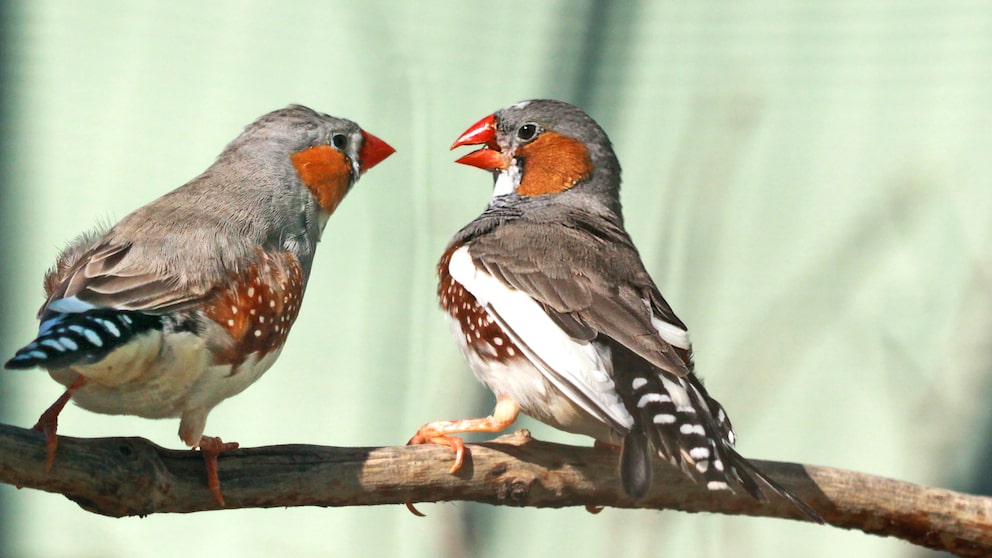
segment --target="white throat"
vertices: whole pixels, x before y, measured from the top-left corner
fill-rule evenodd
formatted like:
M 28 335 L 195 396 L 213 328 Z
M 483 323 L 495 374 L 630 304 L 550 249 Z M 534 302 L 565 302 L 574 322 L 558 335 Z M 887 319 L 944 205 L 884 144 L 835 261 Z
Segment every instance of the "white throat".
M 519 185 L 521 177 L 521 171 L 518 164 L 512 164 L 509 168 L 500 172 L 497 176 L 494 186 L 492 196 L 495 198 L 513 193 Z

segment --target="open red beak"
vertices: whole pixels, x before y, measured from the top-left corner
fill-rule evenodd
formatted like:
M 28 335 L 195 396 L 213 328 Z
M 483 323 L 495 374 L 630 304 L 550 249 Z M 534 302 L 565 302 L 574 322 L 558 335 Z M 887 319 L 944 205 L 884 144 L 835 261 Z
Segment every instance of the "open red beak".
M 489 115 L 476 123 L 459 136 L 452 145 L 451 149 L 466 145 L 478 145 L 483 144 L 488 147 L 477 150 L 458 159 L 454 162 L 473 166 L 484 170 L 507 169 L 508 165 L 496 142 L 496 123 L 494 115 Z
M 385 142 L 377 137 L 363 130 L 362 133 L 364 140 L 363 145 L 359 153 L 360 161 L 360 169 L 362 174 L 382 161 L 395 152 L 395 149 Z

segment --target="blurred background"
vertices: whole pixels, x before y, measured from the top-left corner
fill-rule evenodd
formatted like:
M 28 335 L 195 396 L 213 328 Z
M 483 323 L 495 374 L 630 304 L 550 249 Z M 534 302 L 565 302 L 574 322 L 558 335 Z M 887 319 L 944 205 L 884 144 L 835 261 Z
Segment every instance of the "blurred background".
M 113 221 L 200 173 L 244 126 L 265 112 L 296 102 L 352 119 L 398 148 L 396 154 L 365 177 L 330 221 L 319 250 L 304 306 L 281 358 L 259 383 L 213 410 L 206 432 L 249 446 L 289 443 L 360 446 L 401 444 L 428 420 L 487 415 L 494 401 L 462 362 L 435 301 L 434 265 L 450 236 L 488 203 L 491 182 L 484 172 L 456 165 L 447 147 L 464 128 L 498 108 L 526 98 L 554 97 L 580 105 L 608 130 L 623 165 L 626 223 L 656 281 L 693 334 L 699 372 L 733 418 L 745 456 L 834 466 L 965 491 L 990 493 L 990 365 L 992 358 L 992 5 L 975 1 L 846 0 L 837 2 L 709 1 L 389 2 L 215 1 L 83 2 L 39 0 L 1 3 L 0 228 L 0 353 L 5 359 L 34 336 L 43 274 L 65 241 L 99 221 Z M 0 557 L 165 556 L 186 553 L 245 556 L 686 556 L 935 557 L 898 540 L 779 520 L 643 511 L 525 510 L 459 503 L 420 506 L 428 518 L 414 518 L 403 507 L 241 510 L 114 520 L 89 514 L 61 496 L 0 485 Z M 60 433 L 77 437 L 140 436 L 179 449 L 178 421 L 99 416 L 71 406 L 61 416 Z M 0 372 L 0 421 L 29 428 L 62 390 L 41 371 Z M 590 444 L 527 420 L 517 423 L 545 440 Z

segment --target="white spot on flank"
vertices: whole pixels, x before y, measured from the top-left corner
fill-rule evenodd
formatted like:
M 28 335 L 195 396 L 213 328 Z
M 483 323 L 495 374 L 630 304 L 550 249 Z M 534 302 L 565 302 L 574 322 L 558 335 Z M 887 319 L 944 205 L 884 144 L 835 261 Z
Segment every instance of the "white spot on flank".
M 463 246 L 453 251 L 447 267 L 452 279 L 464 287 L 489 314 L 495 323 L 505 329 L 506 356 L 521 355 L 540 371 L 543 378 L 560 391 L 581 409 L 600 420 L 613 423 L 620 429 L 630 429 L 635 421 L 617 394 L 612 379 L 605 382 L 598 381 L 594 370 L 610 371 L 609 365 L 595 344 L 574 339 L 555 323 L 535 300 L 524 292 L 511 288 L 499 279 L 475 265 L 469 247 Z
M 255 291 L 254 287 L 249 287 L 247 293 L 248 296 L 250 297 L 254 296 L 255 292 Z
M 258 329 L 257 328 L 254 332 L 254 336 L 256 337 L 260 337 L 261 335 L 261 331 Z
M 274 300 L 270 300 L 269 305 L 270 308 L 274 308 L 275 306 L 275 302 Z
M 233 319 L 229 319 L 227 322 L 227 324 L 229 327 L 233 327 L 235 325 L 235 321 Z
M 638 390 L 642 387 L 648 383 L 646 379 L 641 377 L 637 377 L 632 381 L 631 386 L 634 391 Z
M 265 316 L 259 316 L 259 323 L 265 323 Z

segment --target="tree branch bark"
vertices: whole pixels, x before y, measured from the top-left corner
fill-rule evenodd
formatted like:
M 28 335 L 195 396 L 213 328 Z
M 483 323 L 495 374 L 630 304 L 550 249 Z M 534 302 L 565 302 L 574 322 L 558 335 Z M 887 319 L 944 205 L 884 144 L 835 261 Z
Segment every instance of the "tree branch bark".
M 743 494 L 711 493 L 688 480 L 673 468 L 659 462 L 651 492 L 636 501 L 624 494 L 617 481 L 615 452 L 533 441 L 525 430 L 487 443 L 470 445 L 463 468 L 455 475 L 448 474 L 453 455 L 447 447 L 433 446 L 354 448 L 290 445 L 243 449 L 224 454 L 220 460 L 220 475 L 227 508 L 376 505 L 460 500 L 500 505 L 544 507 L 587 506 L 659 509 L 735 514 L 805 520 L 793 506 L 777 496 L 764 505 Z M 0 482 L 59 493 L 91 512 L 114 517 L 160 513 L 183 513 L 219 509 L 205 483 L 203 461 L 196 452 L 164 449 L 142 438 L 61 439 L 52 472 L 44 472 L 46 452 L 43 436 L 36 431 L 0 424 Z M 764 471 L 817 510 L 830 525 L 877 535 L 897 537 L 918 545 L 966 556 L 992 556 L 992 499 L 832 468 L 764 461 L 754 461 Z

